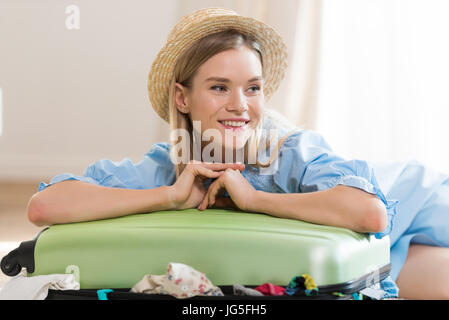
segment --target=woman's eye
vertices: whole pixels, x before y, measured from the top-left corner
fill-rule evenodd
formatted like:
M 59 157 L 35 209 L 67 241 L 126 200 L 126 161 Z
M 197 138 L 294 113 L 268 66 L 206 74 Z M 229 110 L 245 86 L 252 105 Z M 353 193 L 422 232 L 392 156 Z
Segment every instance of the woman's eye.
M 217 91 L 221 92 L 225 90 L 226 88 L 223 86 L 215 86 L 211 87 L 211 89 Z M 221 90 L 222 89 L 224 90 Z
M 258 86 L 252 86 L 250 89 L 250 90 L 253 89 L 253 92 L 260 91 L 260 87 Z
M 226 87 L 224 86 L 216 85 L 218 86 L 214 86 L 210 88 L 215 91 L 222 92 L 226 91 Z M 253 86 L 248 89 L 254 93 L 255 92 L 261 91 L 260 90 L 260 86 Z

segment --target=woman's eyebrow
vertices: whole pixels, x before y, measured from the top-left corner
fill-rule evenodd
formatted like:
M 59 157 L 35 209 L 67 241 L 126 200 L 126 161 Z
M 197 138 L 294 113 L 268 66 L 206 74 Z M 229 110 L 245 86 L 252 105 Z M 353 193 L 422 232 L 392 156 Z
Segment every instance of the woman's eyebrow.
M 229 79 L 220 77 L 209 77 L 203 82 L 214 81 L 219 82 L 230 83 L 231 81 Z M 248 79 L 248 83 L 251 82 L 264 79 L 260 76 L 255 76 L 257 77 L 251 78 L 249 81 Z

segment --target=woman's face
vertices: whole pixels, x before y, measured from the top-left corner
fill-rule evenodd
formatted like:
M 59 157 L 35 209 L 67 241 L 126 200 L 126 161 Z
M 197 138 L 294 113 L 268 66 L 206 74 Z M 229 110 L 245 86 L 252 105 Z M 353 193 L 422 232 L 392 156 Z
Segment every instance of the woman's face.
M 221 52 L 212 57 L 201 65 L 194 77 L 192 88 L 188 89 L 177 83 L 175 99 L 178 110 L 184 113 L 188 113 L 197 133 L 199 132 L 195 125 L 201 124 L 201 135 L 207 130 L 220 134 L 221 139 L 214 143 L 216 147 L 222 147 L 222 150 L 234 150 L 243 148 L 252 132 L 256 127 L 260 120 L 264 104 L 262 69 L 261 61 L 257 53 L 245 46 L 238 49 L 232 49 Z

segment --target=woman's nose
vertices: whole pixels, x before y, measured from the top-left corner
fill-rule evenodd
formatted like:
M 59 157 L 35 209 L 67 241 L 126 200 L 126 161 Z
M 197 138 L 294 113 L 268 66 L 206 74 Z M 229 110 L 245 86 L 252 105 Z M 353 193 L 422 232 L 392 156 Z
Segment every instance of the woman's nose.
M 236 92 L 232 97 L 226 107 L 227 111 L 232 111 L 241 113 L 246 112 L 248 108 L 245 96 L 239 92 Z

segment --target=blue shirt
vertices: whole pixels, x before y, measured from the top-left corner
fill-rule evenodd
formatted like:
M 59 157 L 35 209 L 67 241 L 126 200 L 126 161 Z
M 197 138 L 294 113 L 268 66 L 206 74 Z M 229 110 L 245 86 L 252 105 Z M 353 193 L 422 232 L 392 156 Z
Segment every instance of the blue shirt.
M 319 133 L 309 130 L 301 130 L 290 135 L 283 143 L 271 174 L 263 173 L 261 169 L 247 165 L 242 174 L 256 190 L 274 193 L 302 193 L 325 190 L 340 185 L 355 187 L 376 195 L 381 199 L 387 208 L 388 220 L 388 226 L 383 232 L 377 233 L 376 237 L 380 238 L 389 233 L 392 227 L 392 218 L 395 214 L 395 208 L 397 201 L 387 200 L 377 181 L 373 170 L 366 161 L 358 160 L 346 160 L 335 154 Z M 41 182 L 39 186 L 39 191 L 55 183 L 67 180 L 78 180 L 108 187 L 135 189 L 149 189 L 172 185 L 175 181 L 175 169 L 169 155 L 170 145 L 166 142 L 161 142 L 153 145 L 149 152 L 145 154 L 142 160 L 135 165 L 128 157 L 117 163 L 107 159 L 95 162 L 86 169 L 82 177 L 68 173 L 59 175 L 53 178 L 49 184 Z M 258 157 L 263 162 L 268 159 L 269 155 Z M 207 188 L 212 180 L 208 179 L 204 184 Z

